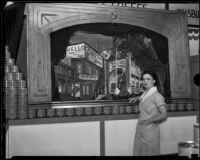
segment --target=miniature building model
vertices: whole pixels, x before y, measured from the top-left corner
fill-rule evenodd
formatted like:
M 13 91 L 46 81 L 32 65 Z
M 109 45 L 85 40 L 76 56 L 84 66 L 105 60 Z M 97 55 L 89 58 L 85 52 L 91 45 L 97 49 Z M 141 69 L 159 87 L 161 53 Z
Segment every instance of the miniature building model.
M 70 60 L 71 68 L 72 75 L 71 76 L 69 87 L 68 87 L 66 92 L 70 94 L 70 96 L 79 99 L 85 99 L 94 98 L 95 92 L 96 86 L 97 81 L 99 80 L 100 72 L 103 72 L 103 59 L 101 55 L 100 55 L 92 48 L 86 43 L 79 43 L 81 44 L 70 45 L 72 46 L 67 46 L 66 51 L 66 57 L 63 59 L 66 59 Z M 67 96 L 66 99 L 68 98 Z

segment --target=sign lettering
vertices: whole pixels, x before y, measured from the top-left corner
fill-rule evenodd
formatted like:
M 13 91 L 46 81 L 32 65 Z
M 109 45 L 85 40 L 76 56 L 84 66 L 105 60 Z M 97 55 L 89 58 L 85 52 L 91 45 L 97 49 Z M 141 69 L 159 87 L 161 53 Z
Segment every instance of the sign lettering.
M 165 9 L 165 3 L 96 3 L 99 5 L 106 5 L 113 6 L 128 7 L 132 7 L 141 8 L 145 8 L 160 9 Z
M 126 65 L 126 59 L 122 59 L 120 60 L 115 61 L 111 62 L 110 62 L 109 66 L 109 70 L 110 72 L 117 68 L 120 68 L 125 69 Z
M 103 68 L 103 58 L 94 50 L 92 48 L 86 47 L 87 49 L 87 53 L 89 61 L 90 61 L 100 67 Z
M 194 3 L 180 4 L 182 3 L 178 4 L 172 3 L 173 4 L 169 4 L 169 10 L 175 10 L 180 12 L 184 12 L 187 15 L 188 19 L 188 24 L 191 25 L 199 25 L 199 3 Z
M 83 42 L 82 44 L 72 45 L 73 46 L 68 46 L 66 50 L 66 57 L 77 58 L 84 58 L 85 56 L 85 45 Z
M 97 75 L 91 75 L 79 74 L 79 79 L 84 80 L 98 80 L 98 79 Z

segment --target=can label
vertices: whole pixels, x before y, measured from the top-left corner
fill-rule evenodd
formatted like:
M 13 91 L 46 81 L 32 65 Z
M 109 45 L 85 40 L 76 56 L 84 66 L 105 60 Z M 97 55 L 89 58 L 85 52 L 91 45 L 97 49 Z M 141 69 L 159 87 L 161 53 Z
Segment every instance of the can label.
M 15 64 L 15 60 L 11 58 L 6 58 L 5 62 L 7 66 L 8 65 L 14 65 Z
M 107 115 L 111 113 L 111 108 L 106 106 L 107 107 L 103 107 L 103 114 Z
M 47 109 L 47 116 L 50 117 L 54 116 L 55 114 L 55 110 L 53 109 Z
M 34 109 L 29 109 L 28 112 L 28 116 L 29 118 L 33 118 L 36 117 L 36 110 Z
M 133 107 L 133 111 L 134 113 L 138 113 L 139 111 L 139 107 L 140 106 L 136 105 Z
M 166 104 L 165 107 L 168 112 L 169 110 L 169 108 L 170 104 Z
M 17 94 L 17 88 L 11 87 L 7 87 L 6 90 L 6 96 L 16 96 Z
M 91 107 L 86 107 L 85 110 L 85 114 L 88 115 L 92 115 L 93 113 L 93 108 Z
M 5 55 L 6 60 L 7 59 L 11 57 L 11 54 L 8 50 L 8 48 L 4 49 L 6 50 Z
M 7 110 L 6 111 L 6 117 L 10 119 L 16 119 L 17 117 L 17 109 L 9 109 Z
M 27 88 L 17 88 L 17 104 L 19 109 L 22 109 L 27 110 L 28 108 L 28 101 L 27 92 Z
M 67 108 L 66 111 L 66 115 L 69 116 L 73 116 L 74 114 L 74 108 Z
M 175 111 L 176 109 L 176 105 L 177 104 L 174 103 L 170 104 L 169 110 L 171 111 Z
M 10 87 L 8 88 L 13 87 L 17 87 L 17 85 L 16 81 L 12 80 L 5 80 L 5 87 Z
M 179 156 L 186 156 L 190 158 L 191 158 L 191 154 L 193 153 L 193 148 L 191 147 L 183 147 L 179 149 Z
M 45 109 L 37 109 L 37 116 L 40 118 L 45 117 Z
M 5 73 L 9 73 L 10 72 L 10 68 L 7 64 L 5 67 Z
M 6 95 L 5 99 L 6 103 L 6 115 L 9 119 L 13 119 L 17 118 L 17 97 L 16 88 L 6 88 Z
M 199 154 L 199 147 L 194 147 L 193 149 L 193 153 L 191 154 L 197 154 L 199 158 L 200 155 Z
M 6 80 L 10 81 L 15 80 L 15 75 L 14 74 L 9 72 L 10 73 L 6 73 L 5 76 L 5 80 Z
M 19 87 L 24 88 L 26 87 L 26 81 L 24 80 L 18 80 L 17 82 L 16 80 L 17 86 L 17 87 L 21 88 Z
M 130 114 L 130 112 L 131 114 L 133 110 L 132 106 L 126 106 L 126 113 Z
M 193 110 L 193 104 L 191 104 L 187 103 L 186 106 L 186 110 L 190 111 Z
M 14 79 L 18 81 L 18 80 L 22 80 L 23 78 L 22 73 L 17 72 L 15 73 L 14 74 Z
M 18 112 L 18 117 L 19 119 L 23 119 L 27 118 L 27 110 L 19 109 Z
M 17 93 L 16 88 L 6 88 L 6 98 L 5 96 L 6 100 L 6 109 L 7 111 L 12 110 L 17 110 Z
M 102 107 L 96 107 L 94 108 L 94 112 L 97 116 L 98 115 L 102 114 Z
M 113 106 L 112 109 L 112 114 L 116 114 L 114 115 L 119 114 L 119 106 L 115 105 L 117 106 Z
M 75 108 L 75 114 L 79 116 L 83 114 L 83 108 Z
M 14 65 L 10 65 L 9 68 L 10 66 L 10 72 L 19 72 L 18 66 Z
M 177 105 L 177 109 L 180 111 L 183 111 L 185 108 L 185 104 L 180 103 Z
M 20 96 L 18 95 L 23 96 L 27 96 L 27 88 L 17 88 L 17 95 Z
M 61 116 L 65 115 L 65 109 L 63 108 L 59 108 L 61 109 L 56 109 L 56 114 L 57 116 Z
M 120 114 L 124 114 L 125 112 L 125 106 L 120 106 Z

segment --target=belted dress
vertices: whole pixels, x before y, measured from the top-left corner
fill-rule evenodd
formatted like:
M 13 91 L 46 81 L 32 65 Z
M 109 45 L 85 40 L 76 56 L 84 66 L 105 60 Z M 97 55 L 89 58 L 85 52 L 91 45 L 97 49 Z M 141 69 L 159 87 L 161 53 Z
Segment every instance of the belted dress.
M 145 99 L 140 101 L 139 106 L 140 113 L 138 121 L 136 128 L 136 130 L 133 149 L 133 156 L 147 156 L 160 155 L 160 132 L 159 123 L 153 123 L 146 125 L 144 125 L 140 124 L 141 121 L 146 120 L 152 117 L 157 116 L 160 114 L 159 110 L 158 108 L 163 105 L 166 105 L 164 98 L 158 91 L 156 91 Z

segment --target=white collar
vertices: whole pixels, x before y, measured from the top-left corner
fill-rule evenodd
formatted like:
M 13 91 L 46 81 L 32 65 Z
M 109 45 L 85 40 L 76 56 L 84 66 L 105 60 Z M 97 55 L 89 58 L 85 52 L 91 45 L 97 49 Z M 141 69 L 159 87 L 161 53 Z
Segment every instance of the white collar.
M 144 100 L 155 92 L 157 91 L 157 87 L 153 87 L 148 91 L 146 91 L 141 95 L 139 99 L 140 101 L 144 101 Z

